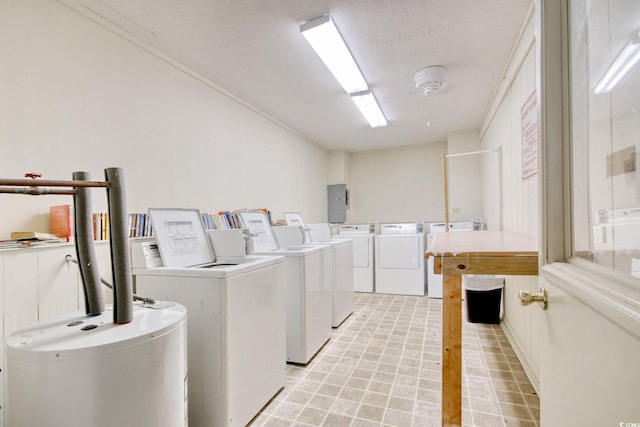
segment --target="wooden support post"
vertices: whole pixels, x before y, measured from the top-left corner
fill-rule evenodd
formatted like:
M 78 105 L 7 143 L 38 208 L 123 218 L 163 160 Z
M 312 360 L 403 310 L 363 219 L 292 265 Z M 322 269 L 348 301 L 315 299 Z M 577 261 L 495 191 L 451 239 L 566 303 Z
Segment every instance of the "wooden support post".
M 431 243 L 431 247 L 425 254 L 425 259 L 434 256 L 434 272 L 443 274 L 442 354 L 442 426 L 461 426 L 462 411 L 461 407 L 462 397 L 461 387 L 462 381 L 462 274 L 523 275 L 536 275 L 538 271 L 537 241 L 517 235 L 500 231 L 475 231 L 471 233 L 437 233 Z
M 461 274 L 443 274 L 443 281 L 442 358 L 442 427 L 462 426 L 461 406 L 462 362 L 462 331 Z
M 449 232 L 449 201 L 448 180 L 447 161 L 447 157 L 445 153 L 443 153 L 442 156 L 443 185 L 444 198 L 445 220 L 445 232 Z

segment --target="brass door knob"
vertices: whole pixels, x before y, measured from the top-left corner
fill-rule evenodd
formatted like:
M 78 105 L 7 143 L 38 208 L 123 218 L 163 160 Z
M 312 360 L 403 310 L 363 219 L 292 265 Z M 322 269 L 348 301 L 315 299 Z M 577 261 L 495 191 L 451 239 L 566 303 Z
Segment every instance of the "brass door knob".
M 532 304 L 530 303 L 537 302 L 541 306 L 543 310 L 547 308 L 547 297 L 546 290 L 542 287 L 538 293 L 531 293 L 527 291 L 523 290 L 519 290 L 519 299 L 522 306 L 526 306 Z

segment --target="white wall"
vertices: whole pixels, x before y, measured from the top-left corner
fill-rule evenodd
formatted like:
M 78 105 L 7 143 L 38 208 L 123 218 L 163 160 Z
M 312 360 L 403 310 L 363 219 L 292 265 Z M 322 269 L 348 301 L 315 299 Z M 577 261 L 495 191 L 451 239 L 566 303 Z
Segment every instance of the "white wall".
M 343 149 L 329 150 L 328 157 L 329 164 L 328 179 L 328 185 L 337 184 L 348 184 L 350 167 L 350 153 Z
M 347 183 L 350 190 L 351 206 L 348 212 L 348 222 L 394 222 L 424 220 L 428 222 L 445 221 L 442 155 L 470 152 L 480 150 L 479 138 L 477 130 L 453 132 L 449 134 L 446 142 L 416 145 L 390 149 L 356 152 L 349 155 L 348 167 L 349 177 Z M 482 216 L 481 156 L 452 157 L 448 161 L 448 175 L 450 220 L 467 220 Z M 330 163 L 335 164 L 333 169 L 341 170 L 342 160 L 335 155 L 330 156 Z
M 521 38 L 514 50 L 514 55 L 506 73 L 506 87 L 498 89 L 496 103 L 489 111 L 492 111 L 483 127 L 484 131 L 481 140 L 482 149 L 502 148 L 503 202 L 503 230 L 538 239 L 539 231 L 539 209 L 538 176 L 522 180 L 522 130 L 521 109 L 536 88 L 536 68 L 534 22 L 532 13 L 529 21 L 525 24 Z M 540 357 L 540 325 L 542 312 L 536 304 L 524 308 L 519 304 L 518 293 L 521 289 L 535 293 L 538 289 L 538 277 L 529 277 L 509 276 L 506 282 L 504 304 L 504 318 L 502 326 L 525 369 L 534 387 L 539 391 Z M 482 165 L 483 187 L 483 215 L 488 229 L 499 229 L 500 218 L 498 192 L 497 156 L 484 155 Z
M 406 146 L 401 148 L 355 152 L 350 154 L 350 172 L 348 186 L 350 190 L 351 207 L 348 211 L 347 221 L 352 223 L 373 222 L 411 222 L 419 220 L 432 221 L 444 220 L 442 166 L 442 153 L 446 152 L 446 142 Z
M 481 151 L 477 130 L 465 131 L 449 133 L 447 141 L 447 155 L 452 156 L 447 158 L 449 221 L 467 221 L 474 218 L 482 218 L 483 211 L 482 206 L 483 201 L 482 194 L 483 190 L 481 178 L 481 160 L 486 156 L 496 155 L 491 153 L 481 154 L 467 154 L 463 156 L 453 156 L 457 154 L 470 153 Z
M 281 217 L 281 211 L 301 211 L 308 222 L 326 221 L 327 150 L 311 143 L 219 90 L 213 84 L 135 44 L 131 41 L 53 0 L 30 1 L 4 0 L 0 4 L 0 55 L 2 62 L 0 69 L 0 146 L 0 178 L 22 178 L 25 172 L 39 172 L 46 179 L 70 179 L 73 171 L 89 171 L 96 180 L 104 179 L 104 167 L 124 167 L 129 212 L 143 212 L 150 206 L 195 207 L 209 212 L 250 207 L 267 207 L 274 211 L 274 218 Z M 0 239 L 19 229 L 46 231 L 48 227 L 48 209 L 50 205 L 71 203 L 71 198 L 63 196 L 34 197 L 1 195 L 0 200 Z M 106 210 L 106 197 L 103 190 L 93 190 L 95 211 Z

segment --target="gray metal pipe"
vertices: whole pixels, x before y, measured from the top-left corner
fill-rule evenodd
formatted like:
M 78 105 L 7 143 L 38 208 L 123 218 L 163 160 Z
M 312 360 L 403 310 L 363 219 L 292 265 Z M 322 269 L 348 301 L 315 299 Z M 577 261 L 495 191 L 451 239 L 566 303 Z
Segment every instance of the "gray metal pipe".
M 36 187 L 12 188 L 0 187 L 0 193 L 16 194 L 37 195 L 48 195 L 52 194 L 61 195 L 74 195 L 76 190 L 56 190 L 44 188 Z
M 133 317 L 133 299 L 130 254 L 128 235 L 128 218 L 125 194 L 124 173 L 121 168 L 106 168 L 104 174 L 109 185 L 107 189 L 110 238 L 110 245 L 112 264 L 112 271 L 114 295 L 114 323 L 121 324 L 131 322 Z
M 23 179 L 0 179 L 0 185 L 34 187 L 104 187 L 108 187 L 108 183 L 101 181 L 75 180 L 71 181 L 59 180 L 24 179 Z
M 93 239 L 91 187 L 78 187 L 75 192 L 74 199 L 74 230 L 76 251 L 80 269 L 80 273 L 84 289 L 85 305 L 86 313 L 91 316 L 101 314 L 104 310 L 104 304 L 103 297 L 100 285 L 100 278 Z M 73 172 L 73 180 L 89 181 L 90 177 L 89 172 Z

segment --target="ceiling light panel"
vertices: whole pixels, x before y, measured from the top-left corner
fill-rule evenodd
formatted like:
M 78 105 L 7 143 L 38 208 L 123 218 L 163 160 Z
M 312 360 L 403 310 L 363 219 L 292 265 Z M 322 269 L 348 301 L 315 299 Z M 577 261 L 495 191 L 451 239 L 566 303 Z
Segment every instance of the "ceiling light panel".
M 387 125 L 387 121 L 376 100 L 372 92 L 368 90 L 350 94 L 351 98 L 372 127 L 379 127 Z
M 347 93 L 360 92 L 368 89 L 368 85 L 357 65 L 344 41 L 329 15 L 325 15 L 299 26 L 302 34 L 344 89 Z

